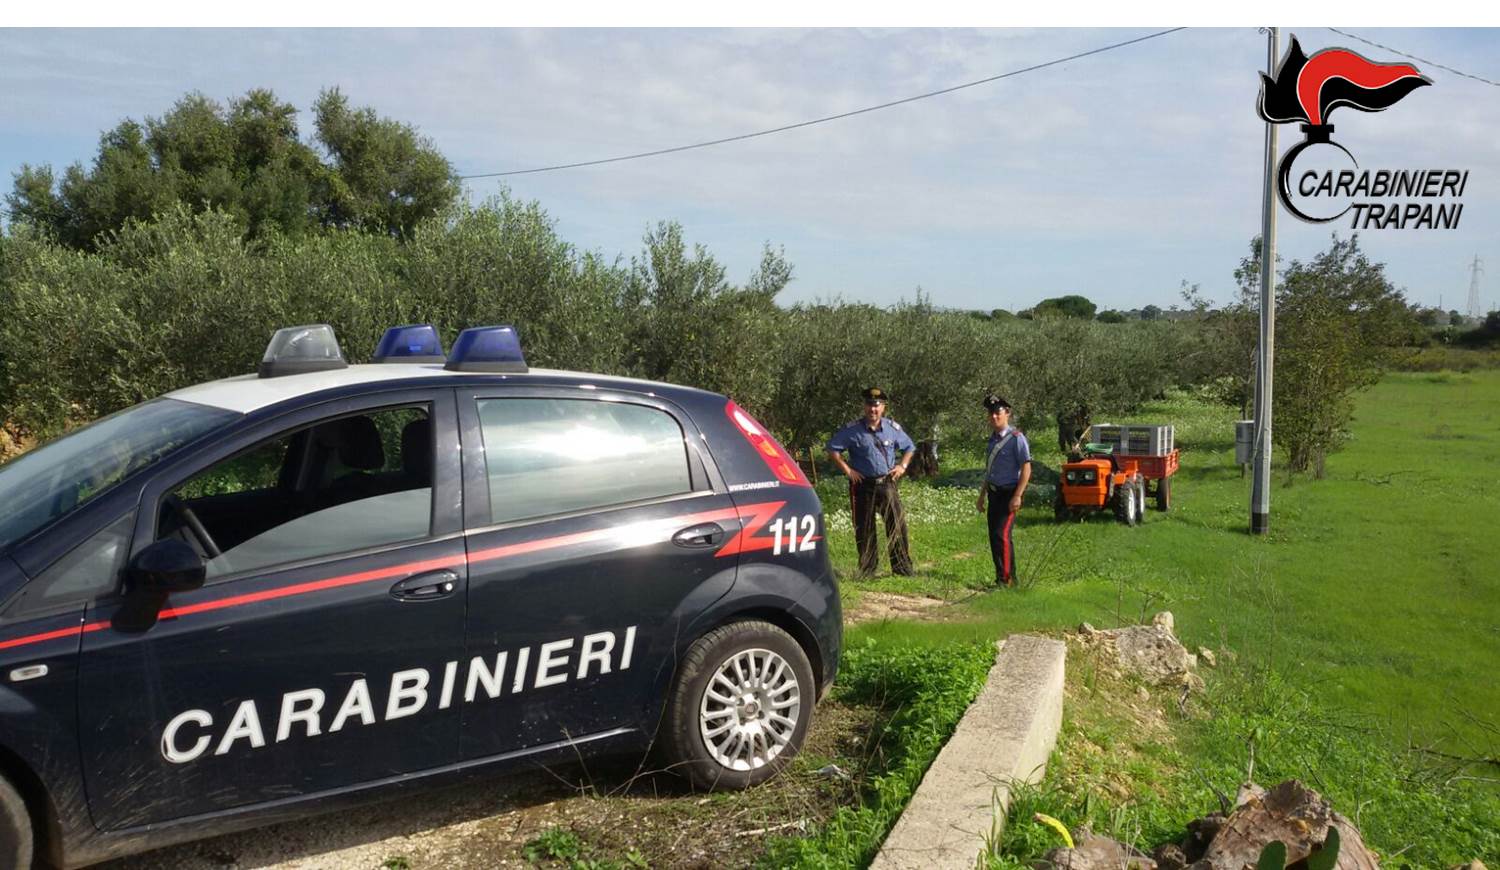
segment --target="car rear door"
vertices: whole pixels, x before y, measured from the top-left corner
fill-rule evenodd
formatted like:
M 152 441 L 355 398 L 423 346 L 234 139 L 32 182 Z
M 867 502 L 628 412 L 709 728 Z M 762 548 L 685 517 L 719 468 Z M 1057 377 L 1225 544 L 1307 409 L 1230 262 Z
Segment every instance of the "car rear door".
M 500 387 L 460 392 L 459 407 L 463 428 L 467 542 L 471 576 L 463 696 L 461 757 L 470 759 L 623 735 L 652 728 L 662 700 L 654 689 L 673 667 L 686 624 L 733 585 L 742 523 L 716 471 L 701 451 L 701 435 L 680 409 L 651 395 L 590 389 Z
M 452 391 L 420 389 L 328 403 L 289 414 L 165 470 L 144 492 L 132 551 L 168 534 L 192 538 L 174 525 L 171 497 L 204 507 L 203 523 L 226 541 L 204 588 L 171 595 L 156 625 L 134 634 L 111 626 L 119 596 L 96 602 L 87 613 L 79 665 L 81 748 L 90 807 L 96 826 L 113 830 L 285 799 L 406 775 L 456 762 L 459 723 L 450 683 L 463 649 L 465 562 L 461 527 L 458 440 Z M 275 514 L 245 529 L 243 513 L 226 504 L 241 495 Z

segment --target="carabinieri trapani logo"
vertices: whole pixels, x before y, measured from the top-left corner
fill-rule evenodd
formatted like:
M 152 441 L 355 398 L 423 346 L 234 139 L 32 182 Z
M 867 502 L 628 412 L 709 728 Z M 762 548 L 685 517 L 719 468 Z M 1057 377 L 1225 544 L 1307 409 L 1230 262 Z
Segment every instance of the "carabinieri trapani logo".
M 1328 48 L 1306 57 L 1294 35 L 1274 78 L 1264 74 L 1256 111 L 1265 122 L 1281 124 L 1300 122 L 1305 138 L 1281 158 L 1278 174 L 1278 192 L 1283 205 L 1296 217 L 1315 224 L 1333 221 L 1352 211 L 1351 229 L 1456 228 L 1463 209 L 1461 198 L 1469 172 L 1450 169 L 1361 169 L 1351 153 L 1331 137 L 1335 129 L 1328 119 L 1334 109 L 1347 106 L 1366 112 L 1382 112 L 1419 88 L 1433 83 L 1409 63 L 1375 63 L 1348 49 Z M 1331 146 L 1353 163 L 1355 169 L 1307 168 L 1294 176 L 1297 159 L 1314 145 Z M 1341 211 L 1326 213 L 1347 201 Z

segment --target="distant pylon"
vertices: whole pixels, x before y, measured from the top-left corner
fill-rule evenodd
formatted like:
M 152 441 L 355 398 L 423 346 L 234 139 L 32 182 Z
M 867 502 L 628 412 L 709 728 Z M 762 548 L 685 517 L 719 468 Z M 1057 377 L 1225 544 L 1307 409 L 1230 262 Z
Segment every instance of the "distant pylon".
M 1477 320 L 1482 317 L 1483 313 L 1481 307 L 1479 287 L 1479 277 L 1483 271 L 1482 263 L 1476 255 L 1471 265 L 1471 282 L 1468 295 L 1467 314 L 1469 318 Z

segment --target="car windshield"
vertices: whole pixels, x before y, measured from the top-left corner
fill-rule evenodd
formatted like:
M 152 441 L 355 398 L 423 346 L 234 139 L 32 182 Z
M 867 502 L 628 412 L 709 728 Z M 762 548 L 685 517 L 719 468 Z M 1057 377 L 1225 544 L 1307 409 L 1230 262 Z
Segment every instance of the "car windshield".
M 120 411 L 64 436 L 0 466 L 0 551 L 45 525 L 65 515 L 111 488 L 126 476 L 153 463 L 179 447 L 240 417 L 236 412 L 165 398 L 151 401 Z

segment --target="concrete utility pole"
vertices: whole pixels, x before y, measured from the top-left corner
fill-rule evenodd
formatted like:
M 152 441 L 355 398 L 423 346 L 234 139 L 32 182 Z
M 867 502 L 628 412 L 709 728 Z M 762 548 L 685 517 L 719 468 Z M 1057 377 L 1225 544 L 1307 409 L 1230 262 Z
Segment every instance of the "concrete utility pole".
M 1471 282 L 1468 296 L 1467 313 L 1469 317 L 1478 320 L 1482 315 L 1479 287 L 1479 278 L 1483 271 L 1482 264 L 1477 253 L 1470 267 L 1471 273 Z
M 1260 315 L 1255 394 L 1255 438 L 1252 458 L 1253 470 L 1250 528 L 1252 534 L 1265 534 L 1269 531 L 1270 508 L 1270 465 L 1272 441 L 1272 378 L 1274 359 L 1275 253 L 1277 205 L 1274 196 L 1278 141 L 1278 125 L 1267 121 L 1265 147 L 1265 180 L 1263 202 Z M 1279 56 L 1279 28 L 1268 28 L 1268 53 L 1267 74 L 1274 77 Z

